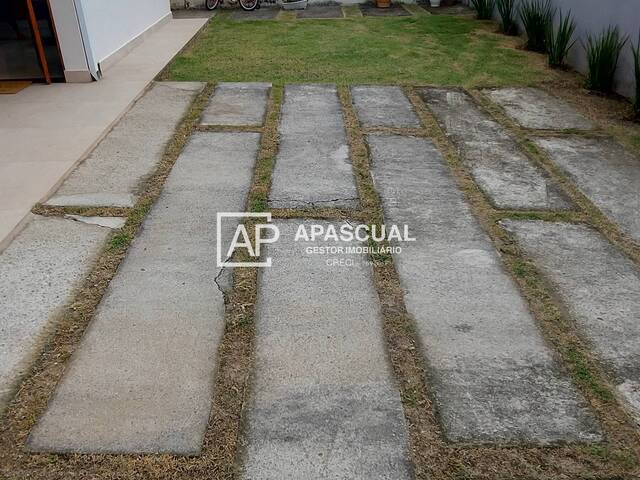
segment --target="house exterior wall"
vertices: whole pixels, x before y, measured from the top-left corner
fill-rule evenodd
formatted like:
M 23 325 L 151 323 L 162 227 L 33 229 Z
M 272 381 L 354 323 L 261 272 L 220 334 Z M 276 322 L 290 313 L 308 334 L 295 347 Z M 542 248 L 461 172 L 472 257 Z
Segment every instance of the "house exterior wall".
M 92 59 L 98 66 L 117 56 L 118 52 L 126 50 L 128 46 L 155 25 L 169 18 L 170 14 L 169 0 L 75 0 L 81 26 L 86 35 L 85 42 L 90 50 Z
M 74 0 L 50 0 L 50 4 L 53 20 L 55 24 L 61 53 L 63 58 L 65 79 L 69 82 L 89 82 L 92 78 L 88 66 L 78 20 L 74 4 Z

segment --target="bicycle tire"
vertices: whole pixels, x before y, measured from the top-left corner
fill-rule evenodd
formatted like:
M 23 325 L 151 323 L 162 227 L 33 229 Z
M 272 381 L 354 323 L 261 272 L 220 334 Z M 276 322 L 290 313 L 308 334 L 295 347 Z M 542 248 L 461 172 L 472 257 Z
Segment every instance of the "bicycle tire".
M 240 5 L 243 10 L 248 11 L 252 11 L 256 9 L 258 7 L 260 0 L 239 0 Z
M 215 10 L 219 4 L 220 2 L 220 0 L 206 0 L 205 3 L 207 10 Z

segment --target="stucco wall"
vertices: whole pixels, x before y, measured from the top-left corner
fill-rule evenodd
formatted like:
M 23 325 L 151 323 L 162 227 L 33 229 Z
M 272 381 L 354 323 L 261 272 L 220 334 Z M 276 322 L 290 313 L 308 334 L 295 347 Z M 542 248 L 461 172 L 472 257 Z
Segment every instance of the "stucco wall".
M 86 32 L 94 60 L 99 63 L 116 52 L 132 40 L 163 19 L 170 13 L 169 0 L 75 0 L 86 26 Z

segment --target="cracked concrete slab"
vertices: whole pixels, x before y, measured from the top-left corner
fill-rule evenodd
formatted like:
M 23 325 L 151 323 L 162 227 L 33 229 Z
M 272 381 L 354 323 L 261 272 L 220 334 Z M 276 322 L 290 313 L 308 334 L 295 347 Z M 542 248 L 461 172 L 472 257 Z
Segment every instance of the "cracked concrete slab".
M 271 83 L 261 83 L 255 82 L 239 83 L 223 82 L 218 84 L 210 101 L 203 114 L 201 124 L 206 125 L 230 125 L 235 126 L 244 125 L 259 126 L 263 125 L 266 112 Z
M 564 170 L 584 195 L 590 199 L 601 211 L 620 226 L 630 237 L 640 244 L 640 159 L 632 154 L 614 140 L 601 138 L 597 139 L 574 137 L 559 137 L 555 138 L 538 138 L 533 141 L 547 153 L 554 162 Z
M 508 87 L 510 88 L 488 89 L 483 91 L 491 100 L 501 106 L 509 117 L 523 127 L 531 129 L 554 130 L 570 129 L 575 130 L 590 130 L 596 127 L 581 114 L 564 101 L 542 90 L 529 87 Z
M 446 437 L 453 442 L 482 443 L 530 443 L 544 445 L 565 442 L 590 442 L 602 439 L 595 418 L 544 340 L 515 283 L 503 269 L 498 253 L 474 217 L 439 151 L 428 139 L 387 135 L 372 135 L 367 137 L 373 160 L 373 177 L 382 200 L 386 224 L 409 225 L 411 234 L 418 241 L 399 244 L 403 251 L 393 257 L 404 291 L 406 307 L 416 322 L 418 336 L 423 346 L 433 393 Z
M 325 256 L 305 252 L 305 243 L 293 241 L 299 222 L 278 222 L 281 233 L 280 242 L 266 247 L 265 256 L 273 258 L 273 267 L 261 270 L 256 317 L 256 354 L 253 396 L 248 412 L 243 479 L 274 479 L 293 478 L 316 479 L 338 478 L 361 479 L 407 479 L 412 477 L 406 445 L 407 437 L 401 401 L 393 380 L 383 340 L 381 313 L 372 280 L 372 270 L 364 255 L 357 256 L 352 267 L 327 266 Z M 346 247 L 348 243 L 338 242 L 329 245 Z M 328 223 L 305 221 L 308 230 L 312 223 Z
M 119 229 L 123 227 L 126 222 L 126 217 L 110 217 L 92 216 L 70 215 L 65 215 L 65 218 L 71 219 L 76 221 L 81 222 L 88 224 L 95 225 L 112 229 Z
M 113 280 L 54 394 L 27 440 L 29 448 L 36 451 L 100 453 L 169 453 L 187 455 L 199 454 L 207 424 L 213 395 L 217 349 L 224 330 L 224 299 L 215 282 L 219 270 L 216 265 L 216 213 L 222 211 L 242 211 L 250 184 L 259 145 L 259 133 L 208 133 L 193 134 L 171 171 L 160 197 L 150 212 Z
M 396 86 L 352 86 L 351 92 L 354 105 L 361 125 L 365 127 L 419 128 L 421 124 L 410 102 L 400 87 Z
M 165 146 L 171 139 L 177 126 L 187 111 L 196 95 L 204 88 L 204 84 L 199 82 L 156 82 L 131 108 L 96 147 L 93 151 L 68 177 L 54 195 L 45 202 L 46 205 L 61 206 L 98 206 L 131 207 L 135 204 L 139 186 L 153 171 L 155 167 L 162 158 Z
M 570 209 L 572 205 L 553 181 L 521 151 L 517 143 L 511 138 L 503 127 L 493 120 L 475 104 L 469 95 L 459 90 L 435 88 L 421 90 L 422 97 L 458 150 L 464 163 L 469 169 L 476 182 L 495 207 L 502 209 L 520 209 L 545 210 Z
M 285 89 L 280 128 L 280 144 L 274 170 L 269 202 L 272 208 L 295 208 L 313 205 L 331 207 L 356 207 L 359 202 L 349 154 L 349 147 L 340 103 L 335 85 L 287 85 Z
M 636 265 L 621 253 L 596 231 L 584 225 L 536 221 L 517 221 L 507 220 L 502 222 L 505 228 L 514 234 L 518 242 L 554 285 L 577 325 L 607 369 L 613 373 L 618 394 L 629 407 L 636 420 L 640 423 L 640 322 L 640 271 Z
M 0 411 L 8 401 L 17 383 L 26 370 L 48 328 L 64 305 L 71 301 L 74 290 L 89 272 L 109 233 L 109 229 L 54 217 L 33 216 L 25 228 L 0 255 Z

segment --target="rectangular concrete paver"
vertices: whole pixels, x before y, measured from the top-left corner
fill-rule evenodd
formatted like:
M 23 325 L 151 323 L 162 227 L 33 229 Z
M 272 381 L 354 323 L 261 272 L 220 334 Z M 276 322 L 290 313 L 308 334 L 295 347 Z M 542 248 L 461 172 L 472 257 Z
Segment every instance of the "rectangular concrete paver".
M 174 166 L 159 199 L 150 212 L 104 297 L 45 412 L 31 433 L 28 444 L 32 450 L 62 452 L 169 452 L 177 454 L 198 454 L 210 413 L 218 344 L 224 329 L 224 300 L 216 284 L 216 213 L 220 211 L 242 211 L 260 141 L 257 133 L 195 133 Z
M 540 138 L 534 140 L 537 145 L 547 152 L 553 161 L 565 170 L 584 195 L 588 197 L 602 212 L 619 225 L 627 234 L 640 243 L 640 159 L 629 152 L 614 140 L 600 139 L 559 137 L 557 138 Z
M 72 299 L 73 290 L 89 272 L 111 229 L 85 224 L 68 219 L 49 217 L 33 217 L 24 229 L 0 256 L 0 411 L 9 399 L 17 381 L 28 366 L 43 334 L 61 308 Z
M 197 93 L 203 89 L 204 84 L 197 82 L 161 82 L 155 84 L 124 116 L 98 145 L 85 161 L 76 168 L 52 197 L 45 203 L 49 205 L 108 206 L 130 207 L 134 205 L 139 186 L 152 172 L 161 159 L 165 146 L 173 136 L 175 130 Z
M 532 129 L 555 130 L 571 129 L 576 130 L 591 130 L 595 126 L 581 114 L 561 99 L 554 97 L 542 90 L 528 87 L 489 89 L 484 91 L 492 101 L 498 104 L 505 110 L 506 114 L 523 127 Z
M 223 83 L 217 85 L 209 104 L 202 115 L 202 125 L 251 125 L 255 126 L 263 124 L 267 107 L 269 92 L 271 88 L 271 83 Z
M 407 459 L 405 423 L 399 393 L 394 385 L 384 346 L 381 315 L 369 265 L 363 262 L 364 256 L 354 256 L 355 265 L 351 267 L 327 266 L 327 256 L 310 254 L 305 251 L 306 243 L 293 241 L 298 222 L 279 222 L 281 234 L 279 242 L 266 248 L 265 256 L 273 258 L 273 267 L 264 269 L 259 281 L 255 373 L 252 402 L 248 412 L 248 426 L 243 478 L 247 480 L 272 479 L 409 479 L 411 470 Z M 348 246 L 343 242 L 326 244 L 333 246 Z
M 274 171 L 269 203 L 273 208 L 295 208 L 312 206 L 335 207 L 353 207 L 358 204 L 357 193 L 349 155 L 349 149 L 340 102 L 335 85 L 286 85 L 285 90 L 280 129 L 280 143 Z
M 519 148 L 517 144 L 498 123 L 493 120 L 475 104 L 468 94 L 458 90 L 429 88 L 422 90 L 422 96 L 442 127 L 455 145 L 478 185 L 497 208 L 510 209 L 570 209 L 570 203 L 561 193 L 558 187 L 545 174 L 542 170 L 533 164 Z
M 409 128 L 419 128 L 421 124 L 410 103 L 400 87 L 396 86 L 353 86 L 351 90 L 353 101 L 360 123 L 366 127 L 386 127 Z
M 515 235 L 518 242 L 558 289 L 561 298 L 568 308 L 571 314 L 599 357 L 614 374 L 618 391 L 630 406 L 640 422 L 640 269 L 595 231 L 583 225 L 535 221 L 504 221 L 504 226 Z
M 403 251 L 393 257 L 404 289 L 406 306 L 414 319 L 430 372 L 430 381 L 446 436 L 452 442 L 549 444 L 554 442 L 593 441 L 600 439 L 599 429 L 593 416 L 544 341 L 533 318 L 512 279 L 504 272 L 498 255 L 489 239 L 477 223 L 437 149 L 427 139 L 393 136 L 368 136 L 373 160 L 373 176 L 382 199 L 386 224 L 409 225 L 411 234 L 418 241 L 399 244 Z

